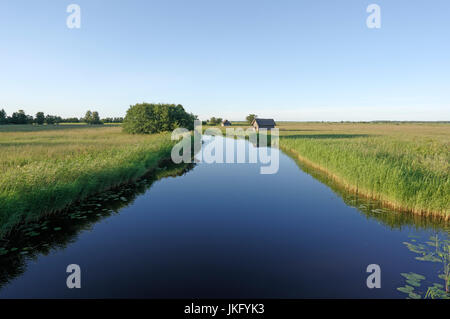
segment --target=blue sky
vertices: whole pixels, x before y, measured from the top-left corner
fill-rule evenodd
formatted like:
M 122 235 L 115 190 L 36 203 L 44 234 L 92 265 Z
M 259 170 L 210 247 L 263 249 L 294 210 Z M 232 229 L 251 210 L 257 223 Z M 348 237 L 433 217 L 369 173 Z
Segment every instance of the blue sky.
M 65 116 L 83 116 L 87 109 L 99 110 L 101 116 L 123 116 L 130 105 L 140 102 L 162 102 L 183 104 L 187 110 L 204 119 L 213 116 L 241 120 L 249 113 L 286 120 L 450 120 L 450 0 L 413 1 L 395 0 L 309 0 L 305 1 L 227 0 L 166 0 L 162 1 L 44 0 L 37 1 L 3 0 L 0 4 L 0 106 L 10 113 L 22 107 L 30 115 L 39 111 Z M 81 6 L 81 29 L 68 29 L 66 8 L 71 2 Z M 373 2 L 381 7 L 381 29 L 368 29 L 366 7 Z

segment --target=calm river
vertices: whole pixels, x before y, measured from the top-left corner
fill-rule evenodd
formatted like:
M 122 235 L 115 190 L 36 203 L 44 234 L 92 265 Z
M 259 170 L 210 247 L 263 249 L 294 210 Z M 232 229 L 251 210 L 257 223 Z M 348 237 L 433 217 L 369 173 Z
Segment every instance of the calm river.
M 426 277 L 418 291 L 436 283 L 444 283 L 438 276 L 443 267 L 442 263 L 416 260 L 417 254 L 410 250 L 404 242 L 425 246 L 430 236 L 448 237 L 448 228 L 440 223 L 384 209 L 375 202 L 354 197 L 336 187 L 319 174 L 304 167 L 289 156 L 281 152 L 278 174 L 260 175 L 260 164 L 212 164 L 200 163 L 190 166 L 170 168 L 160 172 L 158 180 L 144 179 L 136 183 L 87 200 L 70 211 L 24 227 L 0 243 L 7 252 L 0 256 L 0 298 L 89 298 L 93 297 L 158 298 L 406 298 L 397 288 L 405 285 L 404 273 L 414 272 Z M 66 266 L 77 263 L 81 269 L 81 289 L 68 289 L 66 285 Z M 375 263 L 381 268 L 381 288 L 368 289 L 366 267 Z M 244 140 L 235 140 L 249 148 L 254 147 Z

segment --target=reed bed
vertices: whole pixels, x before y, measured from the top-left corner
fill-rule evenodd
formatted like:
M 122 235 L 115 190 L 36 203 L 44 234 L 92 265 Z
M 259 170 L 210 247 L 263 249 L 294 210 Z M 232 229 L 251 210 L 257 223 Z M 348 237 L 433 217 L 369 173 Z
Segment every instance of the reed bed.
M 77 201 L 110 188 L 133 181 L 142 176 L 152 169 L 156 168 L 161 160 L 169 157 L 173 144 L 168 133 L 142 136 L 123 134 L 120 127 L 107 126 L 97 127 L 84 126 L 76 128 L 69 126 L 62 126 L 53 129 L 40 127 L 33 130 L 31 126 L 15 128 L 11 126 L 0 129 L 0 233 L 3 233 L 23 221 L 37 219 L 44 214 L 60 211 Z
M 355 192 L 381 201 L 395 209 L 409 211 L 419 214 L 441 216 L 448 220 L 450 215 L 450 124 L 415 123 L 387 124 L 317 123 L 279 123 L 281 148 L 292 152 L 307 164 L 325 172 L 344 187 Z

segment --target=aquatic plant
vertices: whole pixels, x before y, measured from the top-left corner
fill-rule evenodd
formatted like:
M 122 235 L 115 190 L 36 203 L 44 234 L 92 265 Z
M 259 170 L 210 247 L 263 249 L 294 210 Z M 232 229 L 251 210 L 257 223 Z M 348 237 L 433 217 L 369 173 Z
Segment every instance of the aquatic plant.
M 431 283 L 425 291 L 415 291 L 416 287 L 418 290 L 422 285 L 422 281 L 426 279 L 424 276 L 413 272 L 400 274 L 406 279 L 406 285 L 402 287 L 397 288 L 400 292 L 408 294 L 409 298 L 418 299 L 422 298 L 443 299 L 450 299 L 450 293 L 449 289 L 450 279 L 450 240 L 444 238 L 440 239 L 438 233 L 429 239 L 425 244 L 421 243 L 417 243 L 415 239 L 410 242 L 404 242 L 404 243 L 410 251 L 420 255 L 415 258 L 415 260 L 441 263 L 442 267 L 438 277 L 443 280 L 443 284 L 439 283 Z

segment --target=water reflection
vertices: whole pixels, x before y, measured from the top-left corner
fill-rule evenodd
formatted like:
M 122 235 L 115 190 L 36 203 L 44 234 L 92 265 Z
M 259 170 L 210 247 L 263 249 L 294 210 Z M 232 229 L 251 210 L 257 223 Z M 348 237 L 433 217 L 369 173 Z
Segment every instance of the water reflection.
M 111 190 L 87 199 L 70 207 L 66 212 L 52 215 L 35 222 L 31 222 L 19 226 L 8 236 L 0 241 L 0 289 L 12 280 L 25 272 L 28 261 L 35 260 L 41 255 L 46 256 L 57 250 L 64 249 L 76 240 L 81 233 L 91 229 L 93 225 L 109 217 L 114 214 L 118 214 L 121 209 L 132 204 L 136 198 L 148 190 L 154 182 L 163 178 L 181 176 L 193 169 L 194 164 L 185 164 L 175 165 L 167 163 L 168 166 L 140 179 L 134 183 Z
M 355 207 L 361 213 L 369 219 L 373 219 L 392 229 L 401 229 L 407 227 L 412 227 L 416 229 L 429 230 L 433 230 L 439 232 L 443 231 L 450 234 L 450 222 L 438 217 L 432 216 L 423 216 L 407 212 L 401 212 L 393 210 L 376 200 L 370 199 L 348 191 L 337 183 L 325 173 L 311 167 L 299 160 L 295 154 L 286 150 L 285 153 L 294 159 L 299 168 L 305 172 L 329 187 L 335 193 L 341 197 L 348 206 Z

